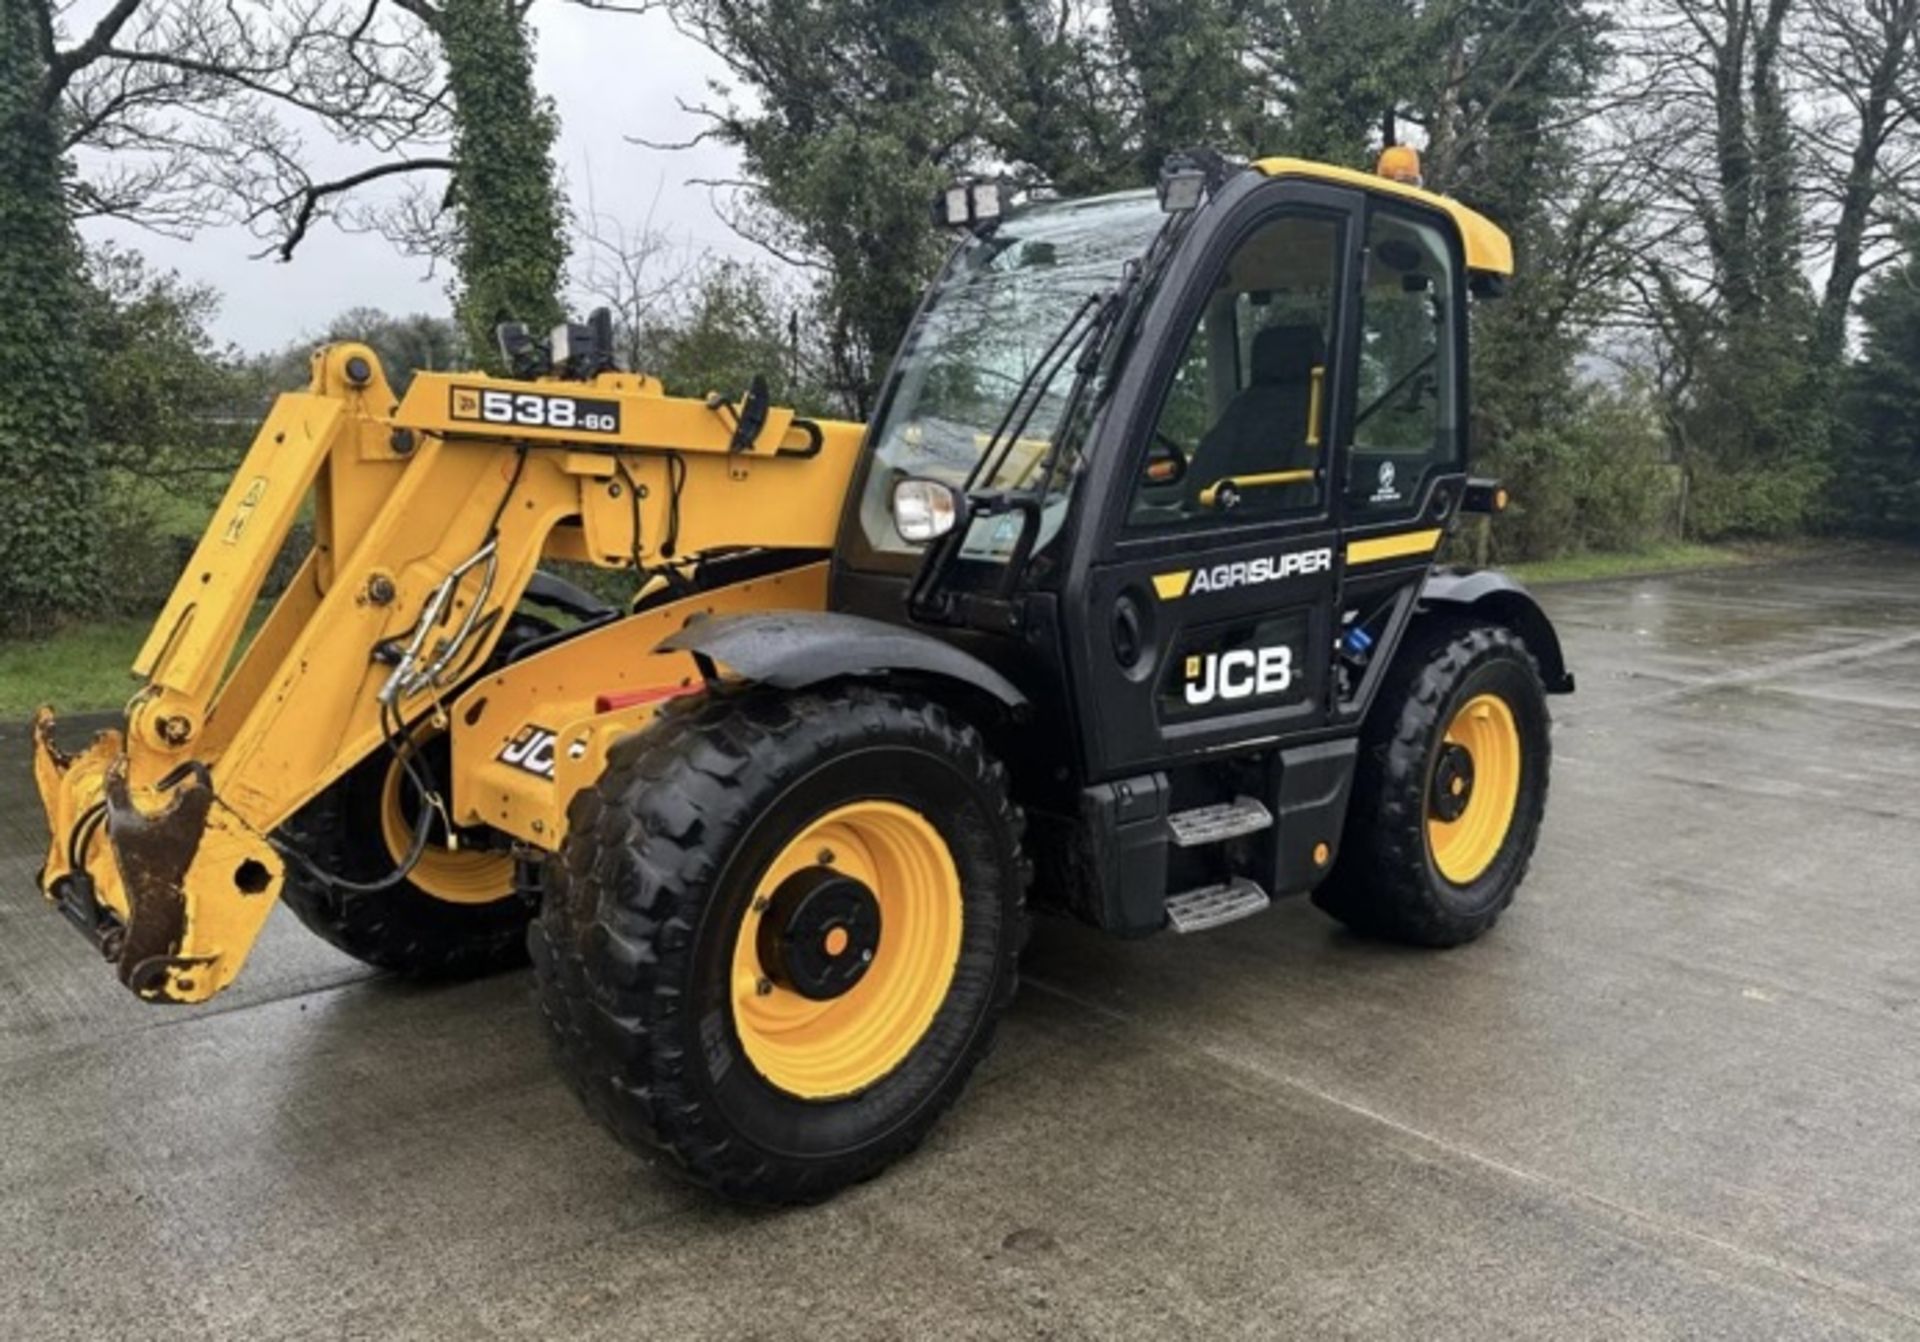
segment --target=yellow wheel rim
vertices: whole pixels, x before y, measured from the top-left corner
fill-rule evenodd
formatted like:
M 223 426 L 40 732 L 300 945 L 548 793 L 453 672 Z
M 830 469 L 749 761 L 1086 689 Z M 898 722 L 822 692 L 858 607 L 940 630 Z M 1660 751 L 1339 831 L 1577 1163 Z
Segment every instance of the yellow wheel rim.
M 1470 700 L 1459 709 L 1446 731 L 1441 757 L 1429 787 L 1427 836 L 1434 864 L 1444 878 L 1455 885 L 1469 885 L 1484 875 L 1500 853 L 1511 828 L 1520 793 L 1523 743 L 1511 706 L 1497 694 L 1484 694 Z M 1463 752 L 1468 767 L 1448 766 L 1448 750 Z
M 514 872 L 512 856 L 498 852 L 449 850 L 442 841 L 430 836 L 419 860 L 408 876 L 408 882 L 424 893 L 449 903 L 478 905 L 494 903 L 514 893 Z M 405 861 L 414 842 L 414 823 L 405 804 L 406 773 L 396 759 L 390 763 L 382 789 L 380 812 L 382 837 L 389 857 L 397 864 Z
M 962 943 L 963 909 L 959 873 L 947 844 L 933 825 L 911 807 L 866 800 L 836 808 L 804 827 L 763 872 L 736 934 L 729 994 L 736 1034 L 752 1066 L 772 1085 L 800 1099 L 827 1100 L 854 1095 L 881 1080 L 901 1064 L 930 1028 L 951 987 Z M 766 939 L 782 934 L 775 896 L 791 878 L 824 874 L 859 882 L 878 907 L 878 933 L 862 976 L 841 994 L 820 1001 L 776 980 L 763 952 Z M 862 954 L 836 926 L 820 938 L 828 956 Z

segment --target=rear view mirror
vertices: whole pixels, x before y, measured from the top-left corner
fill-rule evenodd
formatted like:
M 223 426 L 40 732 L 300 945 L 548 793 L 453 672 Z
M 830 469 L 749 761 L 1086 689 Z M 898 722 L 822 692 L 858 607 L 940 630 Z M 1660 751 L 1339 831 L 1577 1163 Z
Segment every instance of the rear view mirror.
M 1187 459 L 1178 446 L 1165 439 L 1157 438 L 1150 445 L 1143 469 L 1143 483 L 1149 487 L 1163 487 L 1179 484 L 1186 476 L 1189 464 Z

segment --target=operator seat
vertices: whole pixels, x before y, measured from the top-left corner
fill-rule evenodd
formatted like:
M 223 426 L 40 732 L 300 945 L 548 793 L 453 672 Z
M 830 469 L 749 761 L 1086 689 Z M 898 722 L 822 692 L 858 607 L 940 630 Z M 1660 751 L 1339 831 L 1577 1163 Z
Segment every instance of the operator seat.
M 1324 339 L 1318 325 L 1292 324 L 1270 327 L 1256 334 L 1251 349 L 1250 385 L 1236 395 L 1196 447 L 1186 477 L 1188 511 L 1205 511 L 1199 499 L 1203 490 L 1223 478 L 1318 466 L 1320 449 L 1307 445 L 1312 394 L 1312 370 L 1324 364 Z M 1236 513 L 1277 513 L 1313 507 L 1319 501 L 1318 483 L 1244 490 Z

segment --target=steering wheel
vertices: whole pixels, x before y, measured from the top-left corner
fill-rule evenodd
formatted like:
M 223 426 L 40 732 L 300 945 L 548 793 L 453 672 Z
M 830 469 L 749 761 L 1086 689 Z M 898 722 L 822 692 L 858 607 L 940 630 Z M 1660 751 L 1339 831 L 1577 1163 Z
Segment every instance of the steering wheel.
M 1418 362 L 1357 414 L 1354 421 L 1355 428 L 1364 424 L 1397 394 L 1406 389 L 1414 380 L 1434 366 L 1438 362 L 1439 350 L 1435 349 Z

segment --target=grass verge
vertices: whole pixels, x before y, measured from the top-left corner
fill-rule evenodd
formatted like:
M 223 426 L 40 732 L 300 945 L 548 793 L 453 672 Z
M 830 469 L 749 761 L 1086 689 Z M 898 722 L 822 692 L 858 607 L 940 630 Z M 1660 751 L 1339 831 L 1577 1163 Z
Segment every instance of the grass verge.
M 152 617 L 120 617 L 68 625 L 52 634 L 30 641 L 0 641 L 0 720 L 23 721 L 41 704 L 52 704 L 62 715 L 122 709 L 140 685 L 129 670 L 153 624 Z M 243 628 L 240 645 L 243 649 L 273 608 L 270 601 L 257 603 Z
M 50 703 L 63 712 L 72 713 L 121 708 L 139 685 L 128 672 L 152 622 L 146 619 L 123 618 L 68 626 L 51 635 L 31 641 L 0 643 L 0 719 L 19 720 L 28 717 L 41 703 Z
M 1728 545 L 1677 542 L 1655 546 L 1639 551 L 1585 554 L 1512 565 L 1510 571 L 1524 583 L 1543 584 L 1633 577 L 1762 563 L 1775 555 Z

